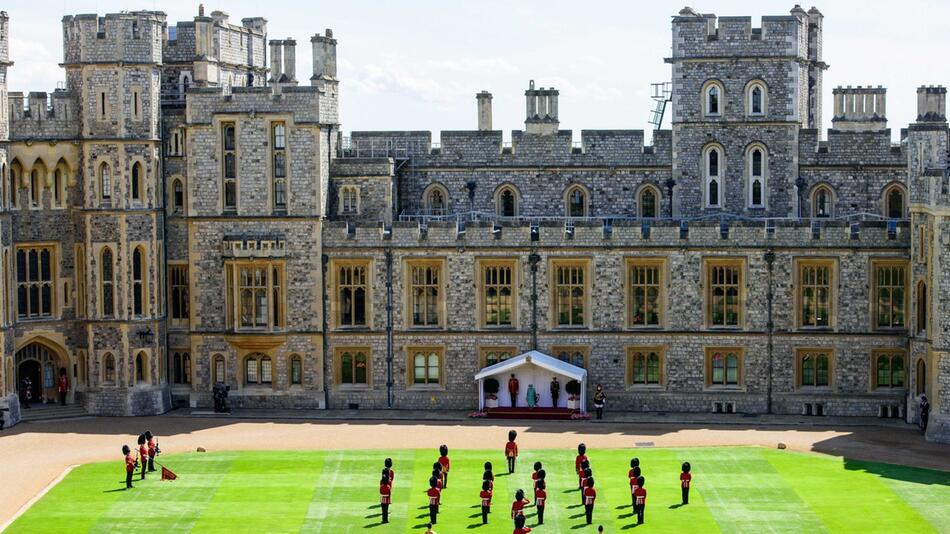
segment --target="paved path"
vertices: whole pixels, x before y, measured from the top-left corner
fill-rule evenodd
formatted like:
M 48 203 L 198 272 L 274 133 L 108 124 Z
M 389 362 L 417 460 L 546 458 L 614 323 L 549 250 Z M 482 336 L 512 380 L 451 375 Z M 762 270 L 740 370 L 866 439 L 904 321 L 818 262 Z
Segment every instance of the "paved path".
M 502 448 L 509 428 L 518 430 L 520 448 L 574 448 L 581 440 L 591 447 L 616 448 L 642 446 L 670 447 L 751 445 L 773 447 L 782 441 L 792 450 L 820 452 L 855 459 L 884 461 L 950 471 L 950 446 L 927 443 L 913 427 L 892 423 L 882 426 L 808 426 L 793 419 L 726 417 L 704 422 L 668 424 L 658 417 L 640 422 L 544 422 L 469 420 L 456 411 L 437 416 L 445 420 L 431 420 L 434 412 L 427 412 L 421 420 L 396 420 L 412 413 L 383 412 L 391 418 L 386 422 L 376 420 L 373 413 L 325 412 L 309 419 L 282 417 L 280 412 L 268 412 L 269 417 L 249 418 L 257 414 L 239 412 L 230 417 L 195 416 L 179 411 L 161 416 L 130 418 L 96 418 L 24 423 L 0 433 L 0 509 L 0 525 L 71 465 L 113 459 L 119 472 L 122 468 L 120 449 L 122 444 L 134 445 L 136 435 L 148 428 L 157 435 L 164 453 L 194 451 L 199 445 L 209 450 L 246 449 L 435 448 L 443 442 L 454 448 Z

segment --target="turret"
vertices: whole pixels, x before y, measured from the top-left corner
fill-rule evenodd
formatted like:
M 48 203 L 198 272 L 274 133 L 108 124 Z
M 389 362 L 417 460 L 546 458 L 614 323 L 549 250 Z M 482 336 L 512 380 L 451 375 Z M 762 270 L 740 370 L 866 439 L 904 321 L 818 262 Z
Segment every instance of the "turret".
M 531 134 L 548 135 L 556 133 L 559 127 L 558 112 L 558 98 L 559 92 L 554 88 L 546 88 L 535 89 L 535 83 L 533 79 L 529 83 L 529 89 L 525 91 L 526 103 L 526 133 Z

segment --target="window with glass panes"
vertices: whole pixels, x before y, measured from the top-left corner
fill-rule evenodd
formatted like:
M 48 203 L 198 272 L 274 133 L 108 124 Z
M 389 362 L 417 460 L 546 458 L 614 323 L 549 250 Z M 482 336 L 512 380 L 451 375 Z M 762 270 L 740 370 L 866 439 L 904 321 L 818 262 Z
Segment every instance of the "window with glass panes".
M 368 263 L 351 263 L 341 264 L 337 267 L 338 315 L 338 327 L 362 327 L 367 326 L 368 267 Z
M 354 214 L 358 213 L 358 205 L 359 200 L 358 195 L 359 193 L 357 188 L 352 186 L 347 186 L 342 188 L 341 193 L 341 213 L 346 214 Z
M 628 265 L 629 295 L 629 325 L 635 327 L 660 327 L 662 319 L 662 276 L 663 264 L 662 260 L 638 261 L 632 260 Z
M 799 364 L 799 387 L 826 387 L 830 385 L 831 363 L 831 352 L 827 350 L 802 350 L 798 352 Z
M 559 360 L 570 364 L 580 368 L 586 368 L 586 356 L 589 349 L 583 346 L 573 347 L 569 346 L 565 347 L 560 347 L 554 346 L 551 351 L 555 356 Z
M 171 302 L 171 318 L 172 326 L 186 326 L 190 320 L 189 307 L 189 290 L 188 265 L 170 265 L 170 290 L 169 294 Z
M 504 361 L 516 355 L 517 351 L 516 347 L 484 347 L 481 349 L 482 355 L 482 362 L 484 368 Z
M 883 350 L 873 352 L 874 372 L 874 386 L 877 388 L 901 388 L 905 387 L 905 354 L 901 351 L 887 351 Z
M 491 327 L 512 327 L 514 308 L 513 264 L 486 264 L 482 265 L 483 287 L 483 325 Z
M 586 265 L 580 264 L 554 264 L 554 300 L 555 322 L 556 326 L 565 326 L 574 327 L 586 325 L 586 297 L 587 293 L 586 280 Z
M 133 303 L 132 312 L 134 316 L 142 316 L 144 308 L 144 261 L 144 253 L 140 246 L 133 250 L 132 267 L 132 299 Z
M 731 261 L 727 262 L 713 261 L 707 265 L 707 292 L 708 322 L 711 327 L 740 327 L 742 309 L 741 296 L 742 272 L 743 266 L 741 261 Z
M 412 383 L 415 385 L 436 385 L 440 384 L 441 378 L 441 364 L 442 354 L 441 349 L 410 349 L 412 376 Z
M 299 355 L 292 355 L 290 359 L 290 385 L 300 385 L 302 382 L 302 361 Z
M 409 282 L 411 326 L 420 327 L 440 326 L 441 322 L 440 303 L 441 285 L 441 263 L 427 262 L 414 262 L 409 264 Z
M 643 347 L 641 348 L 632 348 L 628 349 L 629 374 L 629 385 L 658 385 L 662 383 L 662 368 L 663 354 L 661 348 Z
M 245 329 L 270 330 L 283 327 L 283 265 L 276 262 L 255 262 L 249 263 L 235 262 L 225 264 L 225 276 L 227 284 L 226 297 L 227 322 L 230 328 Z
M 337 349 L 339 369 L 339 378 L 340 384 L 347 385 L 364 385 L 368 384 L 369 350 L 360 348 Z
M 833 300 L 833 280 L 834 264 L 830 261 L 802 261 L 798 267 L 800 310 L 800 325 L 804 327 L 828 327 L 831 323 Z
M 17 317 L 24 318 L 49 317 L 53 315 L 55 285 L 53 284 L 55 255 L 55 249 L 51 246 L 46 247 L 18 247 L 16 255 L 17 307 Z
M 873 266 L 874 284 L 873 300 L 875 309 L 875 327 L 880 328 L 906 328 L 906 310 L 907 300 L 906 295 L 907 273 L 906 263 L 888 262 L 875 262 Z
M 101 288 L 101 311 L 103 317 L 111 317 L 115 315 L 114 296 L 114 263 L 112 251 L 109 247 L 104 247 L 101 253 L 101 266 L 100 270 L 101 274 L 100 278 Z
M 264 384 L 272 384 L 272 362 L 271 358 L 265 355 L 257 353 L 249 356 L 245 361 L 245 383 L 249 385 Z
M 172 382 L 175 384 L 191 384 L 191 360 L 189 352 L 185 351 L 175 351 L 173 354 L 173 371 Z
M 274 208 L 279 210 L 286 209 L 286 180 L 287 176 L 286 125 L 284 122 L 276 122 L 272 124 L 272 162 L 273 184 L 273 200 Z
M 237 208 L 237 170 L 236 147 L 236 124 L 232 122 L 222 123 L 221 131 L 222 139 L 222 153 L 223 199 L 223 205 L 225 210 L 232 210 Z
M 741 352 L 737 349 L 707 349 L 707 384 L 714 386 L 730 386 L 739 385 L 741 380 L 740 370 L 741 362 Z

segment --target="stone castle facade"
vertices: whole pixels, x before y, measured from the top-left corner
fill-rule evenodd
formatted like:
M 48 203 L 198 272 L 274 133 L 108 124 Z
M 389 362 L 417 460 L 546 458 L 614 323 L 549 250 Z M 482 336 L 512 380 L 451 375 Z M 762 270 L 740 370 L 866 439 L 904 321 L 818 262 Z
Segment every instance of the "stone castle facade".
M 641 130 L 582 130 L 579 140 L 559 126 L 557 89 L 528 86 L 525 130 L 512 132 L 510 144 L 491 125 L 491 94 L 476 94 L 478 130 L 443 132 L 437 145 L 429 132 L 340 132 L 336 46 L 332 31 L 311 37 L 313 68 L 309 85 L 298 84 L 294 39 L 268 40 L 266 20 L 246 17 L 239 26 L 218 11 L 170 27 L 161 11 L 64 17 L 65 87 L 50 93 L 7 93 L 9 20 L 0 15 L 0 190 L 2 394 L 9 419 L 18 419 L 21 378 L 34 377 L 34 397 L 52 397 L 59 368 L 71 379 L 70 400 L 101 416 L 161 413 L 174 406 L 209 407 L 214 382 L 230 384 L 232 404 L 243 407 L 472 409 L 479 396 L 472 377 L 484 366 L 534 348 L 584 368 L 609 391 L 611 409 L 650 412 L 725 412 L 897 417 L 915 421 L 920 394 L 932 399 L 930 439 L 950 440 L 950 260 L 950 190 L 945 88 L 920 87 L 917 119 L 892 144 L 883 87 L 835 88 L 832 128 L 822 134 L 822 14 L 796 6 L 788 15 L 763 18 L 760 29 L 747 17 L 717 17 L 683 9 L 672 21 L 671 130 L 655 130 L 649 147 Z

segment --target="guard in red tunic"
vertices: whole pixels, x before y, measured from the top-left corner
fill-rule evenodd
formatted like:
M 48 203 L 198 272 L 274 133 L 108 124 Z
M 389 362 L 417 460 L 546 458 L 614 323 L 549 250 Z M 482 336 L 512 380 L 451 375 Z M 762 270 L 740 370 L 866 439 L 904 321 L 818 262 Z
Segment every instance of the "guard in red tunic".
M 587 525 L 591 525 L 595 499 L 596 501 L 596 491 L 594 487 L 594 480 L 592 476 L 586 480 L 586 487 L 583 491 L 586 520 Z
M 512 373 L 508 383 L 508 389 L 510 397 L 511 403 L 511 407 L 514 408 L 516 407 L 516 401 L 519 388 L 519 380 Z
M 527 534 L 533 530 L 529 527 L 525 526 L 526 519 L 524 516 L 520 516 L 515 519 L 515 527 L 512 534 Z
M 510 430 L 508 434 L 508 441 L 505 447 L 505 454 L 507 461 L 509 474 L 515 473 L 515 461 L 518 455 L 518 447 L 515 441 L 517 434 L 516 430 Z
M 637 513 L 637 524 L 639 525 L 644 523 L 644 517 L 647 492 L 644 486 L 645 479 L 642 475 L 638 479 L 638 487 L 635 494 Z
M 437 518 L 439 510 L 441 491 L 438 486 L 440 481 L 438 477 L 432 476 L 429 481 L 430 487 L 427 491 L 429 506 L 430 522 L 433 524 L 437 524 Z
M 391 458 L 386 458 L 384 461 L 384 466 L 388 471 L 390 482 L 390 486 L 394 485 L 394 477 L 393 462 Z
M 639 466 L 634 466 L 628 473 L 630 486 L 631 500 L 632 498 L 633 513 L 636 514 L 637 512 L 637 508 L 635 492 L 639 488 L 639 484 L 638 480 L 641 474 L 641 470 Z
M 483 480 L 481 491 L 479 495 L 481 503 L 482 524 L 487 524 L 490 511 L 492 496 L 491 482 L 487 480 Z
M 586 501 L 584 491 L 588 486 L 589 481 L 592 479 L 592 469 L 589 467 L 585 467 L 582 472 L 581 485 L 581 502 L 583 505 Z M 586 460 L 583 465 L 588 465 Z
M 535 489 L 538 478 L 538 473 L 542 468 L 542 464 L 540 461 L 536 461 L 533 465 L 533 470 L 532 477 L 533 487 Z M 537 504 L 535 501 L 535 505 Z
M 123 445 L 122 452 L 125 457 L 126 479 L 126 489 L 130 489 L 133 488 L 132 481 L 132 477 L 137 464 L 130 448 L 128 445 Z
M 582 488 L 583 470 L 582 463 L 587 460 L 586 451 L 586 446 L 584 443 L 580 443 L 577 448 L 578 453 L 575 459 L 575 472 L 577 473 L 579 480 L 579 488 L 583 489 Z
M 544 513 L 546 498 L 546 485 L 544 479 L 540 478 L 536 483 L 535 492 L 535 504 L 537 511 L 537 515 L 538 525 L 542 525 L 544 522 Z
M 141 464 L 141 479 L 144 480 L 146 475 L 147 466 L 148 460 L 148 455 L 147 440 L 145 434 L 141 434 L 138 438 L 139 451 L 139 461 Z
M 692 476 L 690 472 L 691 468 L 689 461 L 682 464 L 682 472 L 680 476 L 682 495 L 682 504 L 684 505 L 688 504 L 689 498 L 689 493 Z
M 524 517 L 524 512 L 523 510 L 526 505 L 530 504 L 530 501 L 525 498 L 525 494 L 522 489 L 518 489 L 515 495 L 515 499 L 511 506 L 511 515 L 512 519 L 516 520 L 520 516 Z
M 443 489 L 442 477 L 442 473 L 440 469 L 433 469 L 431 476 L 437 480 L 437 486 L 440 491 Z
M 147 441 L 148 455 L 148 472 L 155 472 L 154 463 L 155 457 L 160 453 L 160 449 L 154 435 L 149 430 L 145 430 L 145 436 Z
M 491 462 L 485 462 L 484 467 L 483 477 L 483 481 L 489 481 L 493 491 L 494 478 L 493 471 L 493 467 Z
M 391 482 L 388 476 L 383 475 L 380 482 L 380 502 L 382 513 L 382 523 L 388 523 L 388 517 L 389 507 L 391 503 L 391 495 L 392 491 Z
M 441 466 L 442 477 L 442 481 L 443 489 L 447 487 L 447 481 L 450 468 L 450 461 L 448 455 L 448 447 L 444 444 L 439 447 L 440 455 L 438 462 Z

